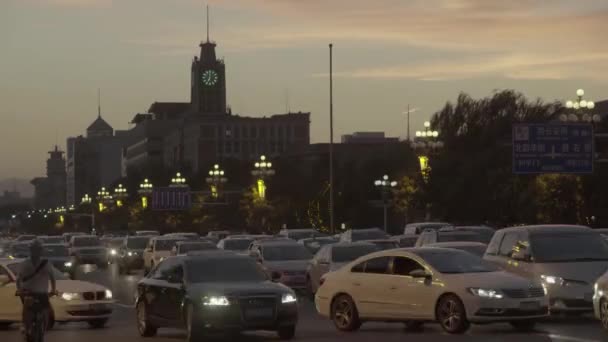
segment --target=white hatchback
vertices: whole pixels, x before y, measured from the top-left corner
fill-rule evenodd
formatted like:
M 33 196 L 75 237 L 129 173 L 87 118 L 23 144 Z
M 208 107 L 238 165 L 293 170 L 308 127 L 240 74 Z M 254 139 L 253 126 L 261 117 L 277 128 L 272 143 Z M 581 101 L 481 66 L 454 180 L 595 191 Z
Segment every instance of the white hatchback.
M 56 322 L 86 322 L 91 326 L 97 328 L 103 327 L 109 319 L 112 313 L 114 300 L 112 298 L 112 292 L 103 286 L 89 282 L 70 280 L 63 276 L 64 275 L 55 269 L 56 286 L 60 295 L 50 298 L 51 309 L 49 319 L 50 327 Z M 18 322 L 21 322 L 22 305 L 19 297 L 15 296 L 16 291 L 15 280 L 20 267 L 21 259 L 0 259 L 0 326 Z
M 510 322 L 516 329 L 531 330 L 538 320 L 548 315 L 548 297 L 540 281 L 532 281 L 506 272 L 472 254 L 459 250 L 443 248 L 411 248 L 376 252 L 360 258 L 334 272 L 325 275 L 315 297 L 316 310 L 322 315 L 330 318 L 339 330 L 348 331 L 357 330 L 364 321 L 385 321 L 404 322 L 408 328 L 420 328 L 424 322 L 437 321 L 447 333 L 464 333 L 472 323 Z

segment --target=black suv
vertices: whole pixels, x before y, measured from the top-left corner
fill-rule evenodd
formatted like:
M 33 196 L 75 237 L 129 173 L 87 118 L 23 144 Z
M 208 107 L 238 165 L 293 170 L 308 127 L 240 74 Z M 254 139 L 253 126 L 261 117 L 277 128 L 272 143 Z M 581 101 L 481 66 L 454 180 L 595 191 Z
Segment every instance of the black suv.
M 169 257 L 156 266 L 149 274 L 138 283 L 136 303 L 137 324 L 140 335 L 145 337 L 155 335 L 159 327 L 187 328 L 188 341 L 199 341 L 204 334 L 211 332 L 227 332 L 231 333 L 256 330 L 275 330 L 281 339 L 287 340 L 294 337 L 298 316 L 298 307 L 295 293 L 286 286 L 271 281 L 261 267 L 250 257 L 219 250 L 203 252 L 194 255 Z

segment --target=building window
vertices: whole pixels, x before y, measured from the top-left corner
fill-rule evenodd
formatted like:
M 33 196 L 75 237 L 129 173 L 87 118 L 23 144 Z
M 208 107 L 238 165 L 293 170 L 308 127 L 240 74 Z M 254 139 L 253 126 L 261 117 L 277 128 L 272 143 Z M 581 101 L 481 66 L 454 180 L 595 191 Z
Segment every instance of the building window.
M 257 127 L 255 126 L 251 126 L 250 131 L 251 129 L 251 132 L 250 137 L 252 138 L 256 138 L 257 136 L 257 129 L 256 131 Z
M 242 137 L 244 138 L 248 138 L 248 127 L 244 125 L 242 126 L 241 127 L 242 133 Z
M 233 129 L 233 136 L 235 139 L 239 139 L 240 135 L 240 126 L 234 126 Z
M 236 154 L 240 154 L 241 149 L 240 148 L 241 146 L 239 142 L 234 142 L 234 153 Z
M 260 126 L 259 129 L 259 137 L 262 138 L 266 138 L 266 127 L 262 126 Z
M 232 152 L 232 143 L 228 142 L 226 142 L 225 145 L 225 150 L 226 154 L 231 154 Z
M 278 131 L 278 137 L 280 140 L 284 139 L 284 130 L 282 125 L 279 125 L 277 129 Z
M 270 138 L 274 138 L 275 136 L 275 128 L 272 124 L 269 128 L 269 136 Z

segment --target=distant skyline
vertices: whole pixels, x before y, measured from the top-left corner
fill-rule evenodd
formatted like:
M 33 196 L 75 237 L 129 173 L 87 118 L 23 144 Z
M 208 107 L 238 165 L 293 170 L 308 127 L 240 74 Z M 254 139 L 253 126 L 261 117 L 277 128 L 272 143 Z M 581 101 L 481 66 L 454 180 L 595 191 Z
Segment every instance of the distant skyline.
M 66 137 L 83 134 L 97 114 L 97 87 L 102 91 L 102 117 L 116 129 L 127 129 L 133 114 L 146 111 L 153 101 L 189 101 L 190 61 L 198 52 L 198 43 L 205 38 L 205 4 L 211 6 L 211 38 L 218 43 L 217 51 L 226 61 L 228 102 L 235 114 L 258 116 L 294 111 L 311 111 L 311 142 L 328 142 L 328 43 L 334 44 L 336 142 L 342 134 L 358 131 L 385 131 L 387 135 L 405 137 L 405 113 L 408 104 L 419 109 L 412 117 L 412 132 L 448 101 L 454 101 L 461 91 L 481 98 L 498 89 L 516 89 L 531 98 L 539 97 L 547 101 L 572 99 L 577 88 L 584 88 L 590 100 L 608 99 L 608 47 L 604 36 L 608 29 L 608 3 L 604 0 L 510 0 L 232 0 L 2 0 L 0 4 L 0 38 L 3 54 L 0 66 L 0 161 L 0 179 L 44 176 L 47 153 L 56 144 L 65 149 Z

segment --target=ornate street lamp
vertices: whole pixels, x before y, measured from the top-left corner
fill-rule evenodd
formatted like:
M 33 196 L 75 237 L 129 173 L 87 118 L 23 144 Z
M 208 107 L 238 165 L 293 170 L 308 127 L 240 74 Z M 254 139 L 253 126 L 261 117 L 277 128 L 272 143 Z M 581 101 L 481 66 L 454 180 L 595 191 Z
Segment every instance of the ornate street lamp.
M 564 114 L 560 115 L 560 120 L 564 122 L 576 122 L 595 123 L 599 123 L 601 120 L 601 116 L 597 114 L 593 114 L 592 112 L 595 107 L 595 103 L 592 101 L 584 100 L 583 97 L 585 93 L 583 89 L 578 89 L 576 93 L 578 99 L 572 100 L 568 100 L 566 103 L 566 108 L 570 110 L 570 114 Z
M 186 178 L 182 176 L 180 172 L 177 172 L 175 177 L 171 179 L 171 182 L 170 187 L 187 187 L 186 180 Z
M 86 194 L 82 197 L 81 202 L 81 204 L 88 204 L 92 203 L 92 198 L 87 194 Z
M 146 178 L 143 183 L 142 182 L 139 186 L 138 194 L 139 193 L 141 197 L 141 204 L 143 209 L 146 209 L 148 206 L 148 197 L 152 194 L 153 190 L 153 184 L 149 182 L 150 181 Z
M 266 160 L 266 156 L 262 155 L 259 161 L 254 163 L 254 169 L 250 172 L 256 179 L 257 188 L 260 199 L 265 200 L 267 187 L 266 184 L 266 180 L 271 177 L 275 175 L 275 171 L 272 167 L 272 163 Z
M 117 188 L 114 189 L 114 196 L 116 199 L 116 203 L 117 207 L 122 207 L 123 204 L 123 200 L 128 196 L 126 187 L 125 189 L 122 184 L 119 184 Z
M 431 123 L 427 120 L 424 124 L 424 131 L 416 131 L 416 136 L 414 140 L 410 145 L 418 156 L 422 176 L 425 183 L 428 183 L 428 179 L 430 171 L 429 156 L 436 153 L 444 147 L 443 141 L 439 140 L 439 132 L 437 131 L 431 130 Z M 430 220 L 430 203 L 427 203 L 426 208 L 426 219 Z
M 387 232 L 387 211 L 389 203 L 389 197 L 392 193 L 393 189 L 397 186 L 398 182 L 390 180 L 388 175 L 384 175 L 381 179 L 374 181 L 374 186 L 380 190 L 382 196 L 383 208 L 383 221 L 384 231 Z
M 209 177 L 206 178 L 206 182 L 210 187 L 212 197 L 215 199 L 219 198 L 221 189 L 223 184 L 227 183 L 228 179 L 224 176 L 225 174 L 224 170 L 222 170 L 218 164 L 215 164 L 209 172 Z
M 98 202 L 99 212 L 101 212 L 105 210 L 107 206 L 106 205 L 112 202 L 112 197 L 109 191 L 107 191 L 105 187 L 102 187 L 97 193 L 97 198 Z

